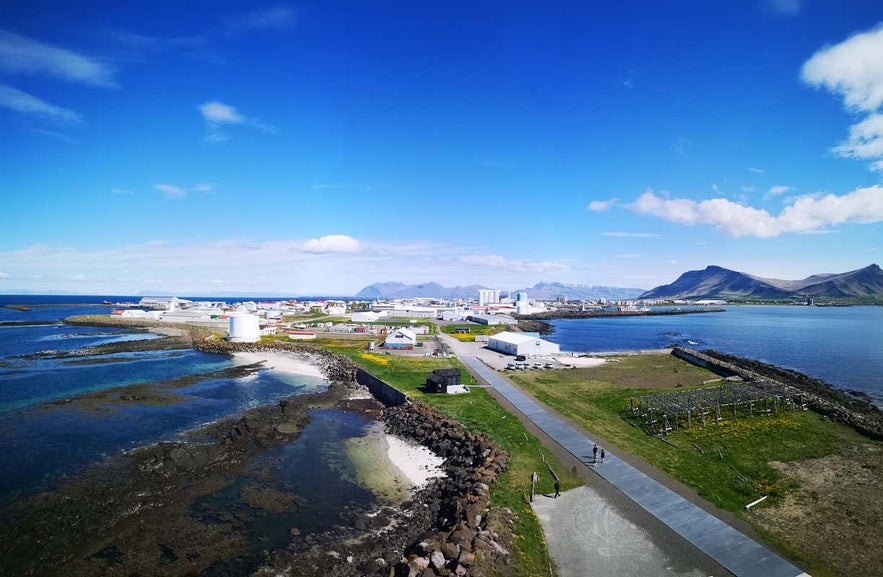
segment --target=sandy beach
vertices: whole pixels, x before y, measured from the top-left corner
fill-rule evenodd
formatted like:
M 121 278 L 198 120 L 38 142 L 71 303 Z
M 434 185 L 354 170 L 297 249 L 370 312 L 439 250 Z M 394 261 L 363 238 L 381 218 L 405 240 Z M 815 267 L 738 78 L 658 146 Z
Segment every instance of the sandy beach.
M 392 435 L 385 435 L 388 446 L 387 454 L 392 464 L 402 472 L 410 481 L 415 488 L 419 488 L 425 485 L 431 478 L 445 476 L 441 466 L 444 460 L 429 449 L 425 447 L 411 443 L 399 437 Z
M 254 364 L 262 362 L 267 370 L 276 371 L 282 373 L 299 375 L 312 377 L 316 377 L 324 379 L 324 375 L 320 368 L 314 363 L 305 357 L 294 354 L 282 352 L 234 352 L 233 357 L 235 364 Z

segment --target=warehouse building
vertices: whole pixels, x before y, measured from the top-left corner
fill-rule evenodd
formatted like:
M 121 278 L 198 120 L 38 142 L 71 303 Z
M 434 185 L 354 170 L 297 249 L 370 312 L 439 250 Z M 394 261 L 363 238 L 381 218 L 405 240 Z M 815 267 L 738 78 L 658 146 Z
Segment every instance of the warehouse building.
M 489 337 L 487 347 L 491 349 L 505 354 L 529 356 L 538 356 L 556 354 L 560 353 L 560 346 L 556 343 L 542 339 L 538 336 L 534 334 L 511 332 L 503 332 Z

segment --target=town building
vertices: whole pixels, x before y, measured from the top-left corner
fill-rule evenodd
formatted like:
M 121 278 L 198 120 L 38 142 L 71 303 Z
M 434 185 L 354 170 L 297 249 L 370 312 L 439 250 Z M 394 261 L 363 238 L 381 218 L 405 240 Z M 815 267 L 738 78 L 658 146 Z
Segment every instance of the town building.
M 410 350 L 416 346 L 417 340 L 416 334 L 411 330 L 407 328 L 398 328 L 388 334 L 383 346 L 387 349 Z
M 540 356 L 560 353 L 560 346 L 556 343 L 542 339 L 535 333 L 503 332 L 489 337 L 487 347 L 490 349 L 503 353 L 518 356 Z

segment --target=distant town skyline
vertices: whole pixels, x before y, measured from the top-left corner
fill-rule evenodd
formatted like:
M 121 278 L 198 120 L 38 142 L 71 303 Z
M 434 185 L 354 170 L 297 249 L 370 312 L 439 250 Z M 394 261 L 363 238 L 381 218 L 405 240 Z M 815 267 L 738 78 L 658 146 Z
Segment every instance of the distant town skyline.
M 0 33 L 0 292 L 219 294 L 350 295 L 377 281 L 526 288 L 542 281 L 648 289 L 673 282 L 682 272 L 714 265 L 769 278 L 789 279 L 854 270 L 883 260 L 883 5 L 876 1 L 762 0 L 724 3 L 692 1 L 340 2 L 68 2 L 38 0 L 4 5 Z

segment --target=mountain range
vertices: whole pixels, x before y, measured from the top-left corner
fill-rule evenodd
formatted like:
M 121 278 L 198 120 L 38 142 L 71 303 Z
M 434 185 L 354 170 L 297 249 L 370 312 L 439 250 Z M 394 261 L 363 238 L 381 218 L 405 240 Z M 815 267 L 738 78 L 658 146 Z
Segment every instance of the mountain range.
M 457 299 L 462 298 L 477 298 L 479 290 L 489 288 L 479 285 L 445 287 L 435 282 L 409 285 L 397 282 L 382 282 L 367 286 L 356 294 L 354 298 L 367 299 L 435 298 Z M 603 298 L 610 300 L 625 300 L 637 298 L 644 289 L 588 285 L 567 284 L 554 282 L 542 282 L 530 287 L 510 291 L 513 297 L 518 292 L 525 291 L 530 299 L 541 300 L 554 300 L 560 296 L 564 296 L 569 300 L 595 300 Z
M 641 299 L 756 299 L 760 300 L 806 298 L 883 298 L 883 272 L 878 265 L 872 264 L 864 268 L 842 273 L 816 274 L 801 280 L 784 280 L 765 278 L 716 266 L 709 266 L 703 270 L 690 271 L 683 274 L 673 283 L 657 287 L 640 295 Z

